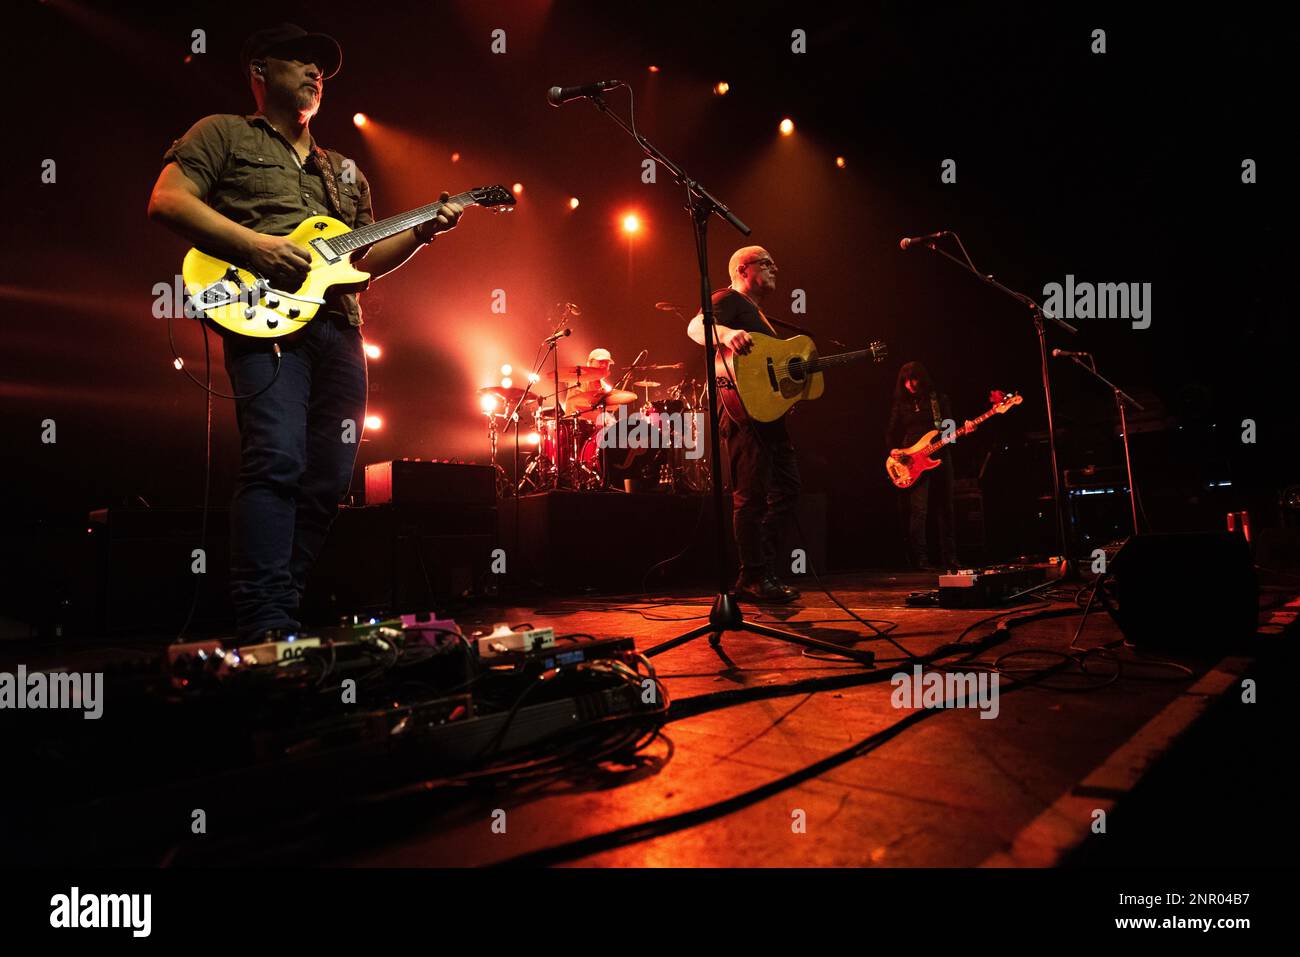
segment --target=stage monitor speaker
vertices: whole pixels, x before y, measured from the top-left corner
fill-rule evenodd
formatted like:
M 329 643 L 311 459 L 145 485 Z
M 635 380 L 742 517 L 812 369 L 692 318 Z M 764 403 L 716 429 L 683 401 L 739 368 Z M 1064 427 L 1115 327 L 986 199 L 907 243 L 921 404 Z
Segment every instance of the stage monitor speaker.
M 1119 607 L 1115 617 L 1126 637 L 1137 646 L 1177 653 L 1221 653 L 1231 645 L 1251 639 L 1258 627 L 1258 584 L 1249 544 L 1240 534 L 1222 533 L 1168 533 L 1139 535 L 1127 540 L 1109 566 Z

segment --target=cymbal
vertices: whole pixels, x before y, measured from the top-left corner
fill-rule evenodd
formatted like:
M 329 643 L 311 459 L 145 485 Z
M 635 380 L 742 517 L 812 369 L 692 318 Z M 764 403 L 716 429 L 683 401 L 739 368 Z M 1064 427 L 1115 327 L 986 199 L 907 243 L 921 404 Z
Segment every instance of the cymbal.
M 641 388 L 656 388 L 661 386 L 661 382 L 650 380 L 642 380 L 631 383 L 634 387 Z
M 567 407 L 574 411 L 583 412 L 602 407 L 626 405 L 636 402 L 638 398 L 635 393 L 622 390 L 615 390 L 608 392 L 594 390 L 587 392 L 579 392 L 570 396 L 567 401 Z
M 598 367 L 579 367 L 564 367 L 560 369 L 559 374 L 561 381 L 569 382 L 580 381 L 599 381 L 609 370 Z
M 684 368 L 684 363 L 679 362 L 671 364 L 647 364 L 632 366 L 627 368 L 637 371 L 658 370 L 667 370 Z
M 505 388 L 497 386 L 492 386 L 488 387 L 483 387 L 477 390 L 477 394 L 480 396 L 490 395 L 500 399 L 504 402 L 512 405 L 517 402 L 524 396 L 525 392 L 524 388 L 515 387 Z M 530 401 L 535 401 L 534 397 L 530 396 Z

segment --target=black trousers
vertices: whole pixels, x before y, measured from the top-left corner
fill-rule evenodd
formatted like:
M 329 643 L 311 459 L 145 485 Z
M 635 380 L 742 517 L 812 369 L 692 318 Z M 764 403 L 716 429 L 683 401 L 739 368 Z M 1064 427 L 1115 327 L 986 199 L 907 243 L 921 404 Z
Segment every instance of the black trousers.
M 906 531 L 907 554 L 909 565 L 914 568 L 928 564 L 927 523 L 929 512 L 934 511 L 936 521 L 940 563 L 944 568 L 957 565 L 953 513 L 953 466 L 945 456 L 938 467 L 928 471 L 910 488 L 901 492 L 900 509 Z
M 733 524 L 739 557 L 741 579 L 752 581 L 777 572 L 776 548 L 797 505 L 801 482 L 794 450 L 783 420 L 772 423 L 737 423 L 724 413 L 720 422 L 720 436 L 725 441 L 733 508 Z

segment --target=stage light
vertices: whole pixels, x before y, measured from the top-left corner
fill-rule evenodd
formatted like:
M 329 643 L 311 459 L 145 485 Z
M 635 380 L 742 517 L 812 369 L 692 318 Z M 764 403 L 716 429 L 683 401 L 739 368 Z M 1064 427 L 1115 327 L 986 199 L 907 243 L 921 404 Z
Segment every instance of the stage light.
M 381 348 L 377 344 L 367 342 L 364 347 L 365 354 L 371 359 L 377 359 L 381 356 L 382 352 Z
M 378 415 L 366 415 L 364 422 L 365 428 L 369 430 L 380 430 L 383 426 L 383 420 Z
M 529 433 L 525 438 L 525 442 L 530 445 L 538 445 L 541 440 L 541 435 L 535 431 Z
M 512 373 L 512 366 L 509 364 L 502 364 L 500 371 L 502 376 L 510 376 Z
M 500 387 L 503 389 L 510 389 L 513 383 L 511 377 L 505 376 L 500 381 Z
M 462 155 L 458 152 L 453 152 L 450 158 L 452 163 L 458 163 Z
M 624 232 L 630 235 L 640 232 L 641 226 L 641 222 L 638 215 L 634 213 L 630 213 L 623 216 L 622 221 L 622 228 Z
M 480 405 L 483 412 L 490 414 L 496 412 L 498 407 L 498 402 L 495 396 L 488 394 L 483 394 L 480 399 Z
M 362 128 L 366 126 L 368 122 L 368 117 L 363 112 L 358 112 L 354 114 L 353 119 L 354 125 L 358 128 Z
M 779 127 L 781 135 L 786 136 L 791 135 L 794 131 L 794 124 L 792 120 L 788 118 L 784 118 L 781 122 Z
M 722 96 L 727 94 L 731 88 L 728 82 L 723 81 L 718 83 L 714 86 L 713 91 L 716 95 Z
M 845 168 L 846 164 L 846 159 L 842 156 L 837 156 L 835 162 L 836 166 L 841 169 Z
M 174 359 L 173 365 L 178 371 L 182 370 L 184 365 L 183 360 L 179 357 Z
M 575 197 L 571 197 L 568 202 L 569 208 L 572 210 L 576 210 L 580 204 L 579 198 Z
M 524 185 L 520 182 L 515 182 L 512 187 L 512 191 L 516 197 L 521 195 L 524 191 Z
M 650 65 L 648 68 L 649 72 L 654 73 L 658 73 L 660 68 L 656 65 Z
M 537 383 L 540 379 L 540 376 L 536 373 L 531 373 L 531 371 L 528 375 L 528 381 L 533 384 Z

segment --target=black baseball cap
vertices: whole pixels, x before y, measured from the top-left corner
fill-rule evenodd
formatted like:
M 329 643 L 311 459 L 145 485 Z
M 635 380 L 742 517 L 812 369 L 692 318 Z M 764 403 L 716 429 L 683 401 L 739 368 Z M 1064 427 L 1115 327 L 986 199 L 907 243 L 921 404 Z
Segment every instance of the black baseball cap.
M 341 65 L 342 53 L 340 45 L 333 37 L 320 33 L 310 33 L 296 24 L 284 23 L 279 25 L 258 30 L 246 40 L 241 53 L 241 64 L 246 75 L 251 61 L 267 55 L 291 59 L 294 53 L 319 63 L 324 80 L 336 75 Z

